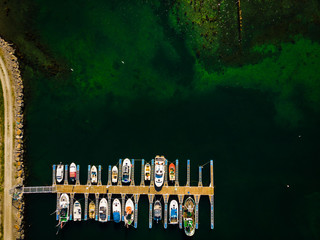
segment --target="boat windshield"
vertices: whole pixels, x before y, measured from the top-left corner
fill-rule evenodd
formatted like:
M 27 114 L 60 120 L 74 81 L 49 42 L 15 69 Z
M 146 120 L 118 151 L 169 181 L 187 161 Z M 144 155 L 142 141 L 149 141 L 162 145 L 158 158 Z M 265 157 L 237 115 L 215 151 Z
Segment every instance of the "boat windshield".
M 162 174 L 156 174 L 156 178 L 162 178 Z

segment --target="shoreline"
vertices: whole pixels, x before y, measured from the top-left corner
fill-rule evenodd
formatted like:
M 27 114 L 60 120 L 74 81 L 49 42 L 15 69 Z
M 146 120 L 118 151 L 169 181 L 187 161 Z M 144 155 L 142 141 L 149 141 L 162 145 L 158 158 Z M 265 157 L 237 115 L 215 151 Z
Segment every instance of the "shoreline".
M 12 46 L 0 37 L 0 75 L 3 92 L 4 104 L 4 126 L 3 141 L 0 143 L 4 145 L 3 155 L 4 157 L 3 161 L 4 171 L 3 193 L 1 193 L 3 197 L 3 205 L 1 205 L 1 224 L 3 227 L 3 234 L 0 238 L 8 240 L 15 239 L 24 239 L 24 223 L 23 219 L 24 205 L 24 201 L 22 196 L 15 196 L 15 200 L 9 192 L 9 190 L 18 185 L 22 186 L 24 182 L 23 141 L 23 108 L 24 104 L 23 97 L 23 84 L 20 73 L 18 60 L 14 54 L 15 52 Z

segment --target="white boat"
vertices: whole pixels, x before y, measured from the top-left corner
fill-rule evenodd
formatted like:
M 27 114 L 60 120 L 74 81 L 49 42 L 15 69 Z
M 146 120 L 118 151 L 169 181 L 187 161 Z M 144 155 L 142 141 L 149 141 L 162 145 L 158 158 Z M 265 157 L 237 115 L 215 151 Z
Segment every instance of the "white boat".
M 124 158 L 122 169 L 122 182 L 125 183 L 130 183 L 131 181 L 131 162 L 127 157 L 125 160 Z
M 62 193 L 59 200 L 59 221 L 61 225 L 60 224 L 61 229 L 64 225 L 69 219 L 69 197 L 66 193 Z
M 56 173 L 56 179 L 58 183 L 61 183 L 63 179 L 64 171 L 64 165 L 62 165 L 61 162 L 58 166 L 57 164 Z
M 145 166 L 145 181 L 150 181 L 151 167 L 149 163 L 148 162 Z
M 108 203 L 106 199 L 104 198 L 103 197 L 100 201 L 99 206 L 99 221 L 102 222 L 107 222 L 108 218 L 107 220 L 108 212 Z
M 170 203 L 169 210 L 169 224 L 178 224 L 178 202 L 176 200 L 172 200 Z
M 71 181 L 74 182 L 76 179 L 77 168 L 75 163 L 71 163 L 70 165 L 69 176 Z
M 81 221 L 81 206 L 79 202 L 80 201 L 76 201 L 74 202 L 73 211 L 74 216 L 73 219 L 75 221 Z
M 155 159 L 155 188 L 157 191 L 161 190 L 162 187 L 164 182 L 165 169 L 164 167 L 165 163 L 165 159 L 164 156 L 156 156 Z
M 118 177 L 118 170 L 117 166 L 113 166 L 112 171 L 112 183 L 117 183 Z
M 158 224 L 158 221 L 162 219 L 162 206 L 160 201 L 158 200 L 156 200 L 154 204 L 154 219 Z
M 117 223 L 119 223 L 121 220 L 121 204 L 119 200 L 120 199 L 115 198 L 117 199 L 114 199 L 113 204 L 113 220 Z
M 90 170 L 91 176 L 91 183 L 93 184 L 97 184 L 97 168 L 93 165 L 91 168 L 91 172 Z
M 131 199 L 129 199 L 126 201 L 125 210 L 124 216 L 125 224 L 127 227 L 133 223 L 134 219 L 134 205 Z

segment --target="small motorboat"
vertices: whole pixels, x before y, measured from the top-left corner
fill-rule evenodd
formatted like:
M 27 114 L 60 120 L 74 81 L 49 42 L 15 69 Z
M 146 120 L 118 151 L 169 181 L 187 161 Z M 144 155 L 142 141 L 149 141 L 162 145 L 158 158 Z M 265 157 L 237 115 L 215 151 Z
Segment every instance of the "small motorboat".
M 171 181 L 175 181 L 175 166 L 172 162 L 169 166 L 169 180 Z
M 57 166 L 56 171 L 56 179 L 58 183 L 61 183 L 63 179 L 64 171 L 64 165 L 61 164 L 61 163 Z
M 117 223 L 119 223 L 121 220 L 121 204 L 119 200 L 120 199 L 115 198 L 117 199 L 114 199 L 113 204 L 113 220 Z
M 73 220 L 76 221 L 81 221 L 81 206 L 79 202 L 80 201 L 76 201 L 74 202 L 73 211 L 74 216 Z
M 145 181 L 150 181 L 151 171 L 151 167 L 149 163 L 148 162 L 145 166 Z
M 92 200 L 89 205 L 89 218 L 91 219 L 95 219 L 95 204 Z
M 134 219 L 134 205 L 131 199 L 129 199 L 126 201 L 125 208 L 125 214 L 124 216 L 125 224 L 127 227 L 133 223 Z
M 170 203 L 169 210 L 169 224 L 178 224 L 178 202 L 176 200 L 172 200 Z
M 112 183 L 117 183 L 118 179 L 118 170 L 117 166 L 113 166 L 112 171 Z
M 91 168 L 91 172 L 90 170 L 91 176 L 91 183 L 93 184 L 97 184 L 97 168 L 93 165 Z
M 185 234 L 188 236 L 193 236 L 195 232 L 195 205 L 194 200 L 190 197 L 188 197 L 184 203 L 183 218 L 183 222 Z
M 62 228 L 64 225 L 69 219 L 69 197 L 66 193 L 62 193 L 59 200 L 59 217 L 60 227 Z
M 125 183 L 130 183 L 131 181 L 131 161 L 127 158 L 123 161 L 122 172 L 122 182 Z
M 158 191 L 160 191 L 163 185 L 164 181 L 165 170 L 164 166 L 165 164 L 165 160 L 164 156 L 156 156 L 155 159 L 155 189 Z
M 158 224 L 159 219 L 160 221 L 162 217 L 162 206 L 160 201 L 158 200 L 156 200 L 154 204 L 154 219 Z
M 99 221 L 102 222 L 107 222 L 108 218 L 107 220 L 108 212 L 108 203 L 106 199 L 104 198 L 103 197 L 100 201 L 99 206 Z
M 71 163 L 70 166 L 69 173 L 69 177 L 72 182 L 74 182 L 76 180 L 77 168 L 75 163 Z

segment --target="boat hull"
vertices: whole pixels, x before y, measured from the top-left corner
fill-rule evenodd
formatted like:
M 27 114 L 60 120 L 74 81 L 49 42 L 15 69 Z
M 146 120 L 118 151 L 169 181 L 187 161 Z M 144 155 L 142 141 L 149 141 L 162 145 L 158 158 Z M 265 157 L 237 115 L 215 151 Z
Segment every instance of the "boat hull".
M 70 165 L 69 176 L 70 180 L 73 182 L 76 180 L 77 168 L 75 163 L 71 163 Z
M 112 171 L 112 183 L 117 183 L 118 179 L 118 168 L 115 166 L 113 166 Z
M 59 220 L 61 223 L 66 222 L 69 220 L 69 197 L 66 193 L 62 193 L 59 200 Z
M 93 201 L 91 201 L 89 205 L 89 218 L 91 219 L 95 219 L 95 205 Z
M 64 165 L 60 164 L 57 166 L 56 173 L 56 180 L 59 184 L 60 183 L 63 181 L 64 173 Z
M 179 212 L 178 202 L 176 200 L 172 200 L 170 203 L 169 210 L 169 224 L 178 224 L 178 220 Z
M 76 221 L 81 221 L 81 206 L 79 202 L 80 201 L 75 201 L 73 208 L 73 220 Z
M 122 170 L 122 183 L 130 183 L 131 181 L 131 161 L 127 158 L 123 161 Z
M 131 225 L 133 223 L 134 219 L 134 205 L 131 199 L 129 199 L 126 201 L 125 210 L 125 215 L 124 217 L 125 225 Z
M 154 220 L 157 222 L 161 220 L 162 218 L 162 206 L 160 201 L 158 200 L 156 200 L 154 204 Z
M 115 198 L 117 199 L 114 199 L 113 204 L 113 220 L 117 223 L 119 223 L 121 220 L 121 204 L 119 200 L 120 199 Z
M 93 165 L 90 172 L 91 176 L 91 184 L 97 184 L 97 168 L 94 166 Z
M 193 236 L 195 232 L 195 205 L 194 200 L 190 197 L 188 197 L 185 202 L 184 204 L 183 219 L 184 230 L 186 235 L 189 236 Z
M 99 206 L 99 221 L 102 222 L 107 222 L 108 218 L 108 203 L 106 199 L 104 198 L 103 197 L 100 201 Z

